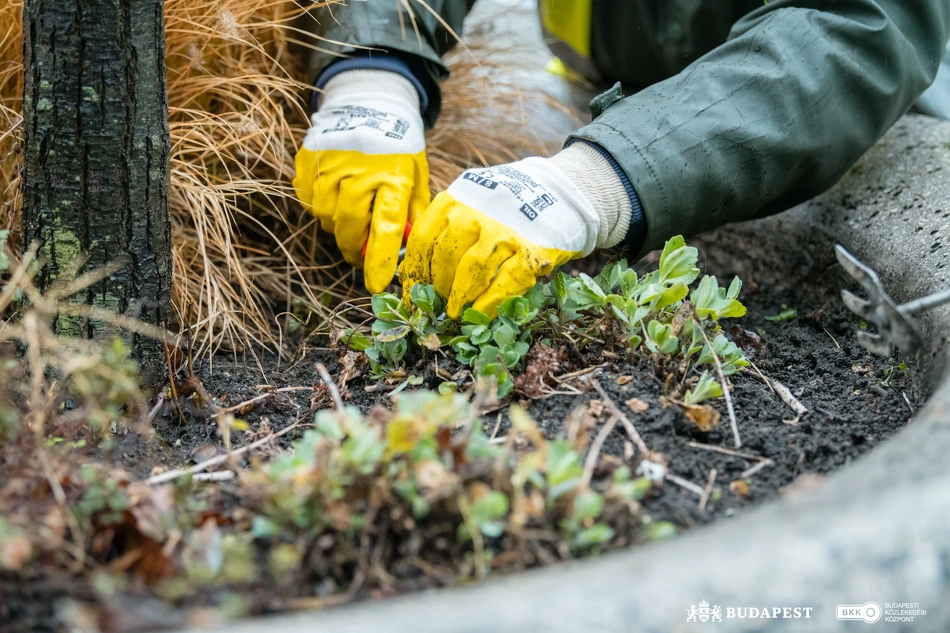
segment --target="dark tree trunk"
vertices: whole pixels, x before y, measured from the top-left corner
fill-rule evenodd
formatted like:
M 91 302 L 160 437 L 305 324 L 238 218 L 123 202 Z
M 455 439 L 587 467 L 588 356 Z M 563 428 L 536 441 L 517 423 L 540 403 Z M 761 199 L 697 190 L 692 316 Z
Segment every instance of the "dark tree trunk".
M 24 244 L 38 242 L 47 263 L 37 280 L 42 289 L 123 257 L 129 262 L 119 272 L 89 288 L 76 300 L 159 325 L 169 321 L 171 274 L 170 228 L 168 205 L 170 147 L 164 57 L 163 0 L 26 0 L 23 17 L 25 83 Z M 155 388 L 163 375 L 163 343 L 137 336 L 130 340 L 147 382 Z M 54 327 L 59 334 L 95 338 L 106 334 L 102 321 L 60 315 Z

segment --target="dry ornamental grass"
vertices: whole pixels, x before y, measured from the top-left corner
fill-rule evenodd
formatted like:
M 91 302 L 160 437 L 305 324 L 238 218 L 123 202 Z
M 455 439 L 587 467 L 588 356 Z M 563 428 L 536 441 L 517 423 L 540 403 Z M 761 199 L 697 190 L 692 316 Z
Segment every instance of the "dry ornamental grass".
M 306 47 L 316 45 L 311 35 L 294 26 L 305 10 L 293 0 L 165 0 L 169 113 L 171 140 L 171 202 L 174 260 L 173 301 L 180 325 L 198 353 L 277 346 L 293 319 L 309 319 L 309 325 L 325 331 L 348 320 L 362 321 L 361 303 L 341 305 L 360 296 L 357 274 L 343 262 L 328 236 L 321 236 L 317 222 L 301 210 L 293 195 L 294 153 L 308 125 Z M 511 77 L 513 56 L 492 40 L 491 29 L 481 28 L 448 59 L 453 75 L 444 85 L 444 104 L 440 124 L 428 135 L 432 190 L 442 190 L 467 166 L 505 162 L 526 154 L 550 151 L 525 125 L 528 114 L 553 105 L 551 99 L 538 90 L 520 90 Z M 20 163 L 22 75 L 21 0 L 6 0 L 0 8 L 0 229 L 13 228 L 11 246 L 19 252 Z

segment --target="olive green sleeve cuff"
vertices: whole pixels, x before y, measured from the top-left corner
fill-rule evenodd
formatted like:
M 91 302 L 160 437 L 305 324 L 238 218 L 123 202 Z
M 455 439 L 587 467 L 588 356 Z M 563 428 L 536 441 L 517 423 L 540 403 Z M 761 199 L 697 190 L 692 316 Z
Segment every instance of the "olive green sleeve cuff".
M 355 2 L 348 5 L 339 5 L 330 12 L 327 8 L 316 13 L 320 23 L 315 27 L 316 33 L 322 40 L 318 42 L 319 49 L 313 51 L 310 60 L 310 75 L 311 83 L 316 80 L 323 68 L 338 60 L 355 56 L 370 56 L 381 53 L 399 57 L 408 64 L 425 89 L 429 102 L 423 116 L 427 127 L 434 125 L 441 108 L 441 95 L 439 85 L 449 74 L 426 29 L 417 21 L 418 35 L 408 15 L 404 13 L 401 25 L 398 9 L 394 7 L 381 7 L 378 2 Z

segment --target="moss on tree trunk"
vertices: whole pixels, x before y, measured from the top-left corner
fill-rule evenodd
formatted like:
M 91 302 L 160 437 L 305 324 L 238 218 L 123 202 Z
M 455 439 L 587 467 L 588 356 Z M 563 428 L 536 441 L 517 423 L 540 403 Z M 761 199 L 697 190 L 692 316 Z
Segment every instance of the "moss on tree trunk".
M 26 0 L 23 17 L 25 78 L 24 243 L 38 242 L 47 263 L 37 281 L 44 288 L 123 257 L 129 262 L 117 273 L 89 288 L 75 300 L 157 324 L 167 323 L 170 313 L 171 259 L 168 204 L 170 147 L 164 57 L 163 0 Z M 156 387 L 163 376 L 163 343 L 137 336 L 130 339 L 147 383 Z M 61 316 L 54 325 L 59 334 L 93 338 L 110 335 L 102 321 Z

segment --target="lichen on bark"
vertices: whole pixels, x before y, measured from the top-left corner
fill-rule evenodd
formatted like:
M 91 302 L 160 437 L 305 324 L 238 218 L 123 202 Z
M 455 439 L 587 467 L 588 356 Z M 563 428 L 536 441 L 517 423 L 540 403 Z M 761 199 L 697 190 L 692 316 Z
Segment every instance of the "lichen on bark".
M 119 271 L 71 299 L 161 325 L 170 321 L 171 258 L 168 204 L 170 140 L 168 131 L 164 55 L 163 0 L 26 0 L 23 13 L 25 82 L 24 97 L 25 154 L 24 169 L 24 243 L 38 242 L 46 264 L 36 280 L 43 289 L 123 257 L 128 263 Z M 128 336 L 147 383 L 157 387 L 162 378 L 162 342 Z M 93 320 L 60 317 L 55 324 L 58 334 L 93 338 L 113 335 L 104 323 Z

